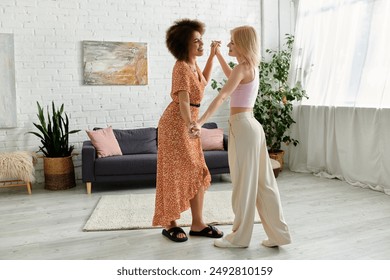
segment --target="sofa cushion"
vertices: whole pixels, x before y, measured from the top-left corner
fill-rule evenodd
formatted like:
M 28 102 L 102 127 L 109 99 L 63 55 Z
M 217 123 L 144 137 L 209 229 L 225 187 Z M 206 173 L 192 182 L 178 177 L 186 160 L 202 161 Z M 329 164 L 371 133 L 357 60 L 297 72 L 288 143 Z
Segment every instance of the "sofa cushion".
M 122 175 L 145 174 L 155 174 L 157 169 L 157 154 L 134 154 L 132 155 L 126 155 L 110 157 L 96 159 L 95 164 L 95 176 L 111 176 Z
M 98 157 L 105 157 L 118 155 L 122 155 L 121 149 L 115 136 L 112 128 L 111 126 L 109 127 L 92 131 L 86 130 L 86 132 L 92 143 L 95 148 L 96 148 Z
M 124 155 L 137 154 L 157 154 L 157 128 L 150 128 L 128 129 L 114 129 L 115 136 Z
M 223 133 L 223 129 L 219 128 L 209 129 L 202 127 L 201 130 L 201 140 L 202 148 L 204 151 L 213 150 L 224 150 L 223 137 L 224 137 Z
M 209 170 L 227 167 L 228 169 L 229 165 L 228 160 L 227 151 L 205 151 L 204 154 L 206 164 Z
M 209 129 L 213 129 L 218 127 L 216 123 L 214 122 L 210 122 L 206 123 L 201 127 Z

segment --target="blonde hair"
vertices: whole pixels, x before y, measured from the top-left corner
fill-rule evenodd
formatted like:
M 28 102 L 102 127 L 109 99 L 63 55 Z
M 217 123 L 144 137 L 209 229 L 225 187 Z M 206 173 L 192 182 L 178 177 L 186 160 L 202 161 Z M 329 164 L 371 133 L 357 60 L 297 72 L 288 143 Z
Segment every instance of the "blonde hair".
M 256 30 L 250 26 L 241 26 L 234 28 L 231 32 L 231 36 L 234 43 L 238 51 L 243 57 L 248 64 L 252 67 L 258 67 L 260 60 L 260 44 Z

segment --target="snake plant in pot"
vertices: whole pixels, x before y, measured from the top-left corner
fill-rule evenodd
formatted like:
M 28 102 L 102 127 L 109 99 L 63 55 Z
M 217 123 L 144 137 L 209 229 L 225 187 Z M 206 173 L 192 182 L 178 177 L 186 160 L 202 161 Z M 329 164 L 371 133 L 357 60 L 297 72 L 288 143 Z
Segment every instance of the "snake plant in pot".
M 38 132 L 28 132 L 40 138 L 41 146 L 39 146 L 39 152 L 43 152 L 44 166 L 45 188 L 51 190 L 59 190 L 66 189 L 76 186 L 74 168 L 72 157 L 74 146 L 69 144 L 69 135 L 79 132 L 81 130 L 69 130 L 69 120 L 68 116 L 64 111 L 64 103 L 58 109 L 52 101 L 50 114 L 49 106 L 47 106 L 47 113 L 46 118 L 43 107 L 37 101 L 38 113 L 37 115 L 39 122 L 33 124 L 38 130 Z

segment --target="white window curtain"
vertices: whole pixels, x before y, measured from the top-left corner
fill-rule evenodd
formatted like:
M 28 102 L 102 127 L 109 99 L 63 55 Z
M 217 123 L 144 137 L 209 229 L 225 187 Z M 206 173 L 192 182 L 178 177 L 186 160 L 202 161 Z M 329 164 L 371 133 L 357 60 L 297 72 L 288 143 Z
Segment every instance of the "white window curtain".
M 302 104 L 310 105 L 345 106 L 384 108 L 390 108 L 390 15 L 390 0 L 324 0 L 320 1 L 300 0 L 298 10 L 291 80 L 301 80 L 303 85 L 310 93 L 310 98 Z
M 310 172 L 323 176 L 342 179 L 354 185 L 371 188 L 390 194 L 390 152 L 387 147 L 390 140 L 390 0 L 325 0 L 321 1 L 299 0 L 293 56 L 290 78 L 291 83 L 300 81 L 310 97 L 294 108 L 294 117 L 297 123 L 292 129 L 292 136 L 300 141 L 299 146 L 289 148 L 289 164 L 291 171 Z

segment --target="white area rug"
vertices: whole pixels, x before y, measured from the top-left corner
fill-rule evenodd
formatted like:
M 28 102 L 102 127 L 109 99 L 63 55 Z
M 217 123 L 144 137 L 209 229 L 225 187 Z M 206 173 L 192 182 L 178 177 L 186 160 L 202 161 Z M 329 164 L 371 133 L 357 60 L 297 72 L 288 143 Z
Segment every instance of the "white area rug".
M 87 231 L 98 231 L 121 230 L 139 229 L 152 228 L 152 221 L 154 210 L 155 194 L 130 194 L 128 195 L 106 195 L 102 196 L 92 214 L 82 230 Z M 232 224 L 234 217 L 231 206 L 231 191 L 208 191 L 205 195 L 205 199 L 203 212 L 205 221 L 208 224 L 218 225 L 227 224 Z M 181 219 L 177 221 L 179 226 L 189 226 L 191 223 L 191 214 L 190 209 L 182 213 Z M 255 222 L 260 222 L 257 212 Z

